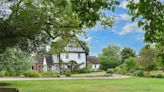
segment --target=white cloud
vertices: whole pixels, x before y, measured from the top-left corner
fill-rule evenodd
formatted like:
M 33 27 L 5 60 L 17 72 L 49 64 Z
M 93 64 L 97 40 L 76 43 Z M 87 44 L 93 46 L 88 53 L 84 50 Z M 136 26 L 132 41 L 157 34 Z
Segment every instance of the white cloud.
M 122 1 L 124 2 L 121 2 L 119 7 L 126 9 L 126 7 L 128 3 L 126 0 Z
M 121 35 L 125 35 L 131 32 L 143 33 L 142 28 L 139 28 L 137 24 L 137 22 L 133 22 L 135 23 L 127 23 L 122 29 L 122 31 L 119 31 L 118 34 Z
M 126 7 L 128 3 L 126 0 L 124 0 L 121 2 L 119 7 L 126 9 L 128 9 Z M 140 1 L 138 0 L 134 0 L 135 3 L 138 3 Z
M 116 21 L 122 21 L 120 20 L 126 21 L 130 21 L 131 20 L 131 16 L 130 16 L 127 14 L 120 14 L 120 15 L 116 17 Z

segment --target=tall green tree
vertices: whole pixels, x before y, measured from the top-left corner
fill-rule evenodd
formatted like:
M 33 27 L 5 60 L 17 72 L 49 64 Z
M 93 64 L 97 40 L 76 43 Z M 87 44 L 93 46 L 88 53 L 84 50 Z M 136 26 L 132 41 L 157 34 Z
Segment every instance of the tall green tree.
M 136 0 L 126 0 L 128 3 L 127 8 L 129 9 L 129 13 L 132 17 L 132 20 L 138 22 L 138 26 L 143 28 L 142 29 L 145 31 L 145 41 L 149 43 L 154 43 L 159 44 L 161 45 L 157 46 L 158 55 L 157 57 L 159 65 L 163 66 L 164 64 L 164 57 L 163 53 L 164 45 L 164 4 L 163 0 L 138 0 L 136 3 Z
M 0 2 L 0 4 L 6 3 L 5 4 L 9 5 L 9 10 L 12 12 L 7 15 L 3 14 L 0 15 L 4 15 L 0 20 L 0 53 L 4 52 L 4 50 L 8 47 L 16 47 L 21 49 L 30 53 L 32 52 L 39 51 L 44 48 L 47 46 L 45 45 L 50 45 L 52 41 L 62 41 L 68 39 L 68 40 L 73 38 L 77 36 L 76 35 L 84 33 L 83 29 L 88 28 L 94 27 L 97 21 L 100 21 L 102 25 L 107 26 L 112 26 L 113 22 L 114 22 L 113 18 L 109 16 L 105 16 L 103 10 L 114 10 L 114 9 L 119 3 L 115 0 L 4 0 Z
M 148 75 L 150 71 L 154 69 L 156 65 L 156 61 L 157 53 L 156 49 L 149 46 L 144 46 L 146 47 L 142 48 L 141 53 L 140 51 L 139 56 L 137 60 L 139 65 L 143 67 L 144 69 L 148 71 Z
M 121 64 L 121 59 L 120 54 L 121 50 L 119 46 L 111 45 L 103 49 L 101 54 L 100 54 L 98 58 L 99 58 L 100 63 L 103 70 L 107 70 L 109 68 L 114 68 L 119 65 Z
M 143 29 L 145 32 L 145 41 L 148 42 L 155 42 L 159 43 L 164 42 L 164 35 L 163 37 L 164 33 L 164 4 L 162 0 L 138 0 L 138 2 L 135 1 L 137 0 L 125 0 L 129 3 L 128 4 L 127 6 L 129 10 L 129 14 L 133 17 L 132 18 L 133 21 L 137 21 L 138 22 L 138 26 L 143 28 Z
M 128 59 L 130 57 L 135 57 L 135 51 L 133 49 L 129 48 L 123 48 L 121 52 L 121 58 L 124 63 L 125 59 Z
M 160 68 L 161 66 L 163 69 L 164 72 L 164 44 L 156 44 L 156 48 L 158 53 L 157 54 L 157 62 Z

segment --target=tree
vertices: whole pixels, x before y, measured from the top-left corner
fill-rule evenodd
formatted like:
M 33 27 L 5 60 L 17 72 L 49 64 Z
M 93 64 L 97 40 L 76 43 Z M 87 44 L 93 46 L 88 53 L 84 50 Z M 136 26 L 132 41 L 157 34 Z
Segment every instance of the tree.
M 130 57 L 128 58 L 127 58 L 123 64 L 124 64 L 127 69 L 127 71 L 131 70 L 135 70 L 136 68 L 136 58 L 134 57 Z
M 135 57 L 135 51 L 133 49 L 129 48 L 124 48 L 125 49 L 122 49 L 121 53 L 121 57 L 123 62 L 126 60 L 124 59 L 128 59 L 130 57 Z
M 148 75 L 151 69 L 152 70 L 155 68 L 156 64 L 156 59 L 157 53 L 156 49 L 148 46 L 145 46 L 141 51 L 139 54 L 139 56 L 137 60 L 138 64 L 144 68 L 144 69 L 148 71 Z
M 14 74 L 19 75 L 24 72 L 31 69 L 34 62 L 33 61 L 31 57 L 25 54 L 20 50 L 13 48 L 9 48 L 7 49 L 6 49 L 4 53 L 0 54 L 0 71 L 6 71 L 10 73 L 16 75 Z
M 4 1 L 0 1 L 0 4 L 6 3 L 5 4 L 9 5 L 11 13 L 8 14 L 8 15 L 3 12 L 1 12 L 5 10 L 0 10 L 2 18 L 0 20 L 0 53 L 4 52 L 7 47 L 15 47 L 19 48 L 24 51 L 31 53 L 32 52 L 36 52 L 46 48 L 46 46 L 51 44 L 52 41 L 63 41 L 67 39 L 71 39 L 75 37 L 79 34 L 81 34 L 86 33 L 82 30 L 85 28 L 89 28 L 94 27 L 97 21 L 100 21 L 102 25 L 107 26 L 112 26 L 113 22 L 114 22 L 113 18 L 109 16 L 105 16 L 105 15 L 102 10 L 114 10 L 115 6 L 119 4 L 116 0 L 2 0 Z
M 161 67 L 162 67 L 164 72 L 164 45 L 160 44 L 156 44 L 157 54 L 157 62 L 160 68 Z
M 162 68 L 164 65 L 164 46 L 164 28 L 164 4 L 162 0 L 140 0 L 137 2 L 134 0 L 126 0 L 128 1 L 128 5 L 127 6 L 129 10 L 129 14 L 132 16 L 132 20 L 138 22 L 138 26 L 143 28 L 143 29 L 145 32 L 145 41 L 149 43 L 156 43 L 158 45 L 157 48 L 158 53 L 157 58 L 158 66 L 159 64 Z
M 135 19 L 138 23 L 139 28 L 141 25 L 142 27 L 145 32 L 145 41 L 147 42 L 151 42 L 151 43 L 155 42 L 159 43 L 164 42 L 164 22 L 163 24 L 164 20 L 164 5 L 162 1 L 163 0 L 138 0 L 138 2 L 135 1 L 137 0 L 126 0 L 128 1 L 128 5 L 127 6 L 129 10 L 129 13 L 132 17 L 133 22 Z
M 112 45 L 108 46 L 106 49 L 105 47 L 102 51 L 102 55 L 101 53 L 98 58 L 99 58 L 100 63 L 103 70 L 107 70 L 109 68 L 114 68 L 119 65 L 121 64 L 120 53 L 120 47 Z

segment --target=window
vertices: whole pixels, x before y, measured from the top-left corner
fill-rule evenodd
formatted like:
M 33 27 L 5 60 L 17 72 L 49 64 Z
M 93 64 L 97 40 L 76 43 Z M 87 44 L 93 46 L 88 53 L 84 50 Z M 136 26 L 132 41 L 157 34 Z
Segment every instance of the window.
M 81 57 L 81 54 L 79 52 L 78 54 L 78 59 L 82 58 Z
M 66 54 L 66 59 L 70 58 L 69 57 L 69 54 L 67 52 Z

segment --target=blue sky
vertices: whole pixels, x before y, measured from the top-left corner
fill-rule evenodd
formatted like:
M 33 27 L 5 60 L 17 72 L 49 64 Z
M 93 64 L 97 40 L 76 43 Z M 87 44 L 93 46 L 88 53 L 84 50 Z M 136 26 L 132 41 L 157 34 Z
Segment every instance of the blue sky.
M 137 26 L 137 22 L 133 22 L 132 23 L 131 18 L 128 14 L 128 9 L 127 11 L 126 6 L 127 2 L 123 0 L 121 0 L 120 6 L 117 8 L 115 12 L 104 12 L 108 15 L 116 16 L 115 17 L 116 22 L 112 28 L 108 28 L 106 29 L 100 26 L 102 25 L 98 24 L 93 28 L 91 29 L 86 29 L 87 36 L 88 38 L 84 40 L 87 41 L 90 48 L 90 55 L 96 55 L 96 56 L 100 53 L 103 48 L 108 46 L 109 45 L 117 45 L 121 47 L 121 48 L 125 47 L 129 47 L 134 49 L 137 53 L 144 45 L 144 33 L 141 28 L 138 28 Z

